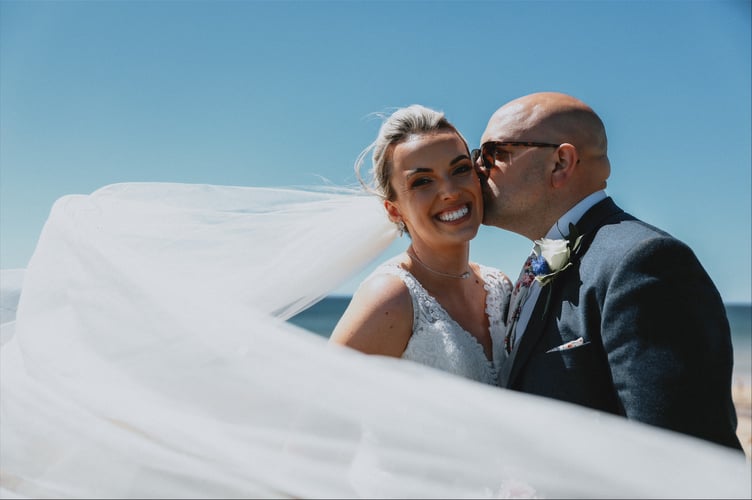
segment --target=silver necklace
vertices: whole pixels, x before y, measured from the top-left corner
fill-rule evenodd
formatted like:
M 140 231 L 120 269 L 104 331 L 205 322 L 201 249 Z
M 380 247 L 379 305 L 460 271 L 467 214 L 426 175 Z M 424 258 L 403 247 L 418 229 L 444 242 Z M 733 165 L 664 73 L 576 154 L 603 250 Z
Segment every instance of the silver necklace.
M 418 257 L 416 252 L 412 248 L 411 256 L 420 264 L 429 271 L 441 276 L 457 279 L 465 279 L 469 277 L 471 273 L 470 273 L 469 269 L 461 274 L 454 274 L 446 273 L 433 269 L 426 264 Z

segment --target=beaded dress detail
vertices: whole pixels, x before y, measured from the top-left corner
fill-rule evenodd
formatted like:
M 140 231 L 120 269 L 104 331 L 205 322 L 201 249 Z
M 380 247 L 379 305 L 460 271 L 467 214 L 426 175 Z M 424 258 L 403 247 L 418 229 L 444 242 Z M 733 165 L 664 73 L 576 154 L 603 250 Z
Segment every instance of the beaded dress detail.
M 489 322 L 493 359 L 488 359 L 482 346 L 475 337 L 460 326 L 412 274 L 398 265 L 389 263 L 381 266 L 374 272 L 398 276 L 405 284 L 412 298 L 413 310 L 413 333 L 401 358 L 410 360 L 460 376 L 493 385 L 497 384 L 497 374 L 500 363 L 504 358 L 503 348 L 506 312 L 513 284 L 498 270 L 490 267 L 479 265 L 486 292 L 486 312 Z

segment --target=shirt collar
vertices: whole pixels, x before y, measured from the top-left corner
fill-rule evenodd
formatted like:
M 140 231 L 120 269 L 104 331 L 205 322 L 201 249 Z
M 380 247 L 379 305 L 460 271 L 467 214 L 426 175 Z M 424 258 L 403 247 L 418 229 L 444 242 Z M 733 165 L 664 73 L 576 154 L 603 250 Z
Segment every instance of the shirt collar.
M 551 239 L 559 239 L 567 237 L 561 231 L 568 232 L 569 223 L 576 224 L 585 213 L 593 206 L 607 197 L 605 190 L 599 190 L 587 196 L 579 202 L 562 216 L 551 228 L 547 233 L 546 238 Z

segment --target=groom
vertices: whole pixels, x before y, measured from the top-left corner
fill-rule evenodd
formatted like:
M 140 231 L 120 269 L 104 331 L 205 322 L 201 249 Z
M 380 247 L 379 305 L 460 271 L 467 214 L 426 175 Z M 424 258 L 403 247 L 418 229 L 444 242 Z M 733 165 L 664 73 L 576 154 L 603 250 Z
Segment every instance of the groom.
M 604 191 L 610 172 L 605 128 L 593 109 L 570 95 L 546 92 L 525 96 L 505 104 L 493 114 L 482 137 L 481 148 L 474 153 L 479 171 L 487 179 L 484 186 L 485 209 L 484 224 L 516 232 L 534 241 L 539 240 L 515 287 L 507 321 L 506 348 L 508 355 L 500 371 L 499 386 L 575 403 L 694 436 L 741 450 L 736 433 L 736 417 L 731 395 L 732 351 L 728 322 L 720 294 L 691 250 L 684 243 L 622 211 Z

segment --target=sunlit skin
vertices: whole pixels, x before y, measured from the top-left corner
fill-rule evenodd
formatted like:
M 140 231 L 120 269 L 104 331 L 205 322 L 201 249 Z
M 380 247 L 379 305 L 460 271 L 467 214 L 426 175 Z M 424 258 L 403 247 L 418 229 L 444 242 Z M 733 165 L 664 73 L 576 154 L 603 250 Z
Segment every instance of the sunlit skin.
M 403 220 L 412 238 L 412 247 L 423 261 L 435 269 L 458 274 L 467 269 L 467 256 L 470 240 L 475 237 L 482 219 L 482 201 L 479 181 L 462 140 L 451 131 L 437 134 L 414 136 L 394 147 L 392 155 L 393 167 L 391 182 L 396 194 L 396 200 L 385 202 L 385 206 L 392 220 Z M 440 220 L 440 215 L 467 208 L 469 213 L 453 221 Z
M 411 245 L 407 252 L 394 258 L 400 265 L 414 275 L 423 286 L 462 327 L 476 337 L 485 350 L 487 357 L 491 358 L 491 341 L 485 309 L 485 290 L 476 265 L 469 263 L 469 242 L 476 234 L 483 218 L 481 186 L 464 142 L 454 131 L 441 131 L 428 134 L 414 135 L 393 147 L 391 182 L 396 198 L 384 202 L 389 217 L 394 221 L 404 221 L 411 238 Z M 350 305 L 330 337 L 331 342 L 346 345 L 367 353 L 398 357 L 402 355 L 412 334 L 413 312 L 411 297 L 404 283 L 396 276 L 380 274 L 364 282 L 354 295 Z M 428 271 L 411 256 L 413 252 L 432 269 L 457 276 L 470 269 L 471 275 L 468 279 L 448 278 Z
M 512 231 L 534 240 L 543 237 L 558 218 L 587 195 L 600 189 L 605 189 L 610 167 L 606 153 L 607 144 L 604 130 L 590 108 L 577 99 L 559 93 L 537 93 L 514 100 L 498 109 L 491 118 L 481 138 L 481 144 L 490 141 L 530 141 L 560 144 L 558 148 L 510 146 L 504 148 L 501 155 L 497 155 L 495 166 L 487 172 L 488 180 L 484 184 L 485 213 L 483 223 Z
M 551 163 L 555 152 L 547 148 L 529 148 L 514 146 L 505 146 L 497 155 L 495 166 L 488 172 L 488 179 L 484 184 L 485 212 L 484 223 L 517 232 L 528 231 L 534 227 L 530 234 L 537 234 L 548 229 L 544 224 L 536 225 L 535 214 L 551 200 L 551 189 L 547 166 Z

